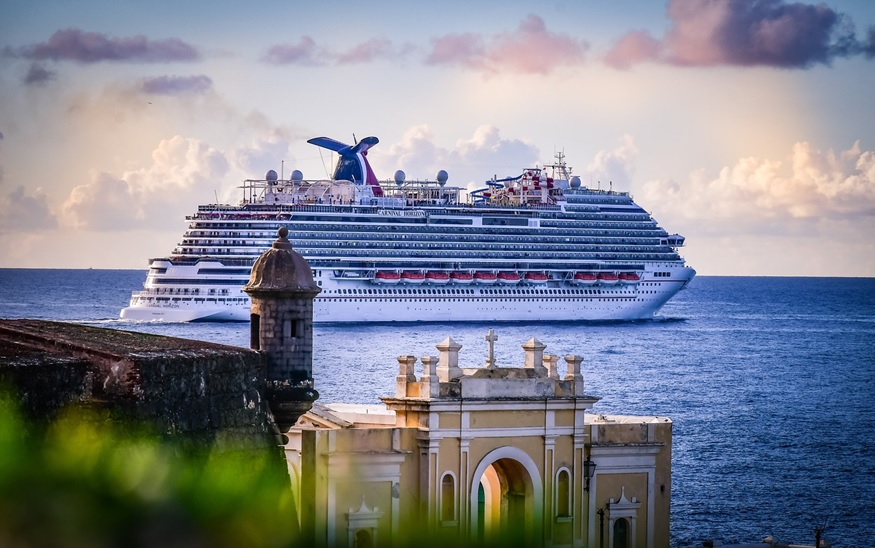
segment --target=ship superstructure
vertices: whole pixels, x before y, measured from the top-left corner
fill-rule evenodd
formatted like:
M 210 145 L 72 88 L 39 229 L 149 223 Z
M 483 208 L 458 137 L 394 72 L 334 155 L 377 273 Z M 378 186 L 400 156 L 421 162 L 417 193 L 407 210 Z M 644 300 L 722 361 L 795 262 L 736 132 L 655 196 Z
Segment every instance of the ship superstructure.
M 526 169 L 517 177 L 490 180 L 483 189 L 470 192 L 448 185 L 447 173 L 441 170 L 435 180 L 410 180 L 399 170 L 392 181 L 378 181 L 367 161 L 367 150 L 379 142 L 372 136 L 350 146 L 323 137 L 309 140 L 340 155 L 333 178 L 307 181 L 296 169 L 287 181 L 270 169 L 264 179 L 243 181 L 243 200 L 237 205 L 202 205 L 187 219 L 188 228 L 170 256 L 152 259 L 143 289 L 132 294 L 130 305 L 120 312 L 123 319 L 178 321 L 249 321 L 249 299 L 242 290 L 255 259 L 273 242 L 279 227 L 286 226 L 294 248 L 309 261 L 322 292 L 314 301 L 316 322 L 611 320 L 649 319 L 696 274 L 677 253 L 685 238 L 667 233 L 627 192 L 585 188 L 559 153 L 554 164 Z

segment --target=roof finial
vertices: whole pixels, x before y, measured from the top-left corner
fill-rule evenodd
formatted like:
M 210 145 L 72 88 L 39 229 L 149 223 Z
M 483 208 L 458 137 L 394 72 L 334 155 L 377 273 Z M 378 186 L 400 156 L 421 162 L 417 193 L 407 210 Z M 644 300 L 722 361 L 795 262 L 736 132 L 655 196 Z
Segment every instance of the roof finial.
M 272 243 L 272 248 L 277 249 L 292 249 L 292 245 L 287 238 L 289 231 L 285 226 L 279 228 L 277 232 L 278 236 L 277 240 Z

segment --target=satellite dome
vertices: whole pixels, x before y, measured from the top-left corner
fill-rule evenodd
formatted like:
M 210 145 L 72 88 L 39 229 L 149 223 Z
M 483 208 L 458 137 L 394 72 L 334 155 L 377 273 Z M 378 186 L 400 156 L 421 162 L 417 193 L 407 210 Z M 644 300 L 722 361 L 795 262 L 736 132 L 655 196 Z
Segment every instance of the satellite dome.
M 448 179 L 448 173 L 444 170 L 439 170 L 439 171 L 436 176 L 438 184 L 442 186 L 445 185 Z
M 266 173 L 265 178 L 268 181 L 274 182 L 277 181 L 278 177 L 277 173 L 273 170 L 271 169 Z
M 569 182 L 570 186 L 572 189 L 576 189 L 580 188 L 581 184 L 580 178 L 577 176 L 572 176 Z
M 394 174 L 394 180 L 396 184 L 400 186 L 405 180 L 406 176 L 405 172 L 399 169 Z
M 290 177 L 290 181 L 295 182 L 301 182 L 303 179 L 303 173 L 299 170 L 295 169 L 292 173 Z

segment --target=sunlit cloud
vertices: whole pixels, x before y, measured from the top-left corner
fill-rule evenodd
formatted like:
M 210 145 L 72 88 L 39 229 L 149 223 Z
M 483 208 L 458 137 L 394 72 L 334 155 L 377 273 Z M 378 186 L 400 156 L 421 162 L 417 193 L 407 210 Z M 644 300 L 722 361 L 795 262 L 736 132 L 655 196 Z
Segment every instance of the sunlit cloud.
M 89 183 L 74 187 L 61 209 L 61 216 L 65 224 L 77 229 L 101 231 L 122 230 L 159 226 L 164 221 L 172 222 L 181 217 L 199 197 L 211 194 L 216 185 L 228 171 L 229 165 L 223 153 L 198 140 L 177 136 L 161 141 L 152 154 L 153 163 L 149 167 L 116 175 L 107 172 L 93 171 Z
M 290 166 L 294 163 L 289 155 L 290 139 L 288 132 L 278 128 L 272 128 L 268 135 L 259 137 L 248 145 L 239 147 L 230 153 L 232 163 L 240 172 L 249 174 L 253 177 L 257 177 L 271 169 L 281 173 L 284 160 Z
M 490 72 L 508 72 L 538 74 L 547 74 L 562 66 L 569 66 L 582 63 L 589 46 L 586 42 L 563 34 L 550 32 L 541 17 L 531 14 L 521 22 L 516 30 L 487 37 L 471 33 L 447 35 L 433 39 L 430 53 L 426 56 L 425 63 L 433 65 L 455 65 L 474 70 Z
M 657 203 L 661 214 L 714 233 L 768 233 L 794 231 L 794 223 L 815 224 L 825 219 L 873 223 L 875 219 L 875 151 L 863 151 L 858 141 L 850 149 L 837 154 L 831 150 L 824 152 L 815 149 L 807 142 L 796 143 L 789 158 L 782 160 L 751 157 L 739 159 L 734 165 L 723 167 L 715 177 L 702 170 L 691 173 L 686 181 L 664 180 L 647 182 L 638 197 L 645 203 Z
M 617 184 L 617 188 L 631 188 L 636 159 L 639 151 L 634 138 L 630 135 L 624 134 L 614 149 L 599 151 L 585 169 L 582 177 L 584 185 L 592 187 L 601 184 L 601 188 L 612 188 L 612 184 Z
M 446 170 L 449 175 L 449 184 L 462 187 L 471 186 L 477 188 L 482 187 L 485 181 L 495 175 L 499 177 L 518 175 L 524 168 L 535 164 L 539 159 L 538 149 L 522 140 L 502 138 L 498 128 L 490 125 L 483 125 L 475 129 L 471 137 L 457 141 L 452 148 L 437 146 L 432 130 L 426 125 L 419 125 L 407 129 L 400 142 L 384 148 L 376 148 L 369 157 L 380 178 L 390 178 L 396 169 L 402 169 L 409 179 L 433 179 L 439 170 Z
M 130 37 L 116 37 L 101 33 L 84 31 L 76 28 L 67 28 L 55 32 L 47 41 L 18 48 L 4 47 L 4 54 L 39 61 L 69 61 L 81 63 L 95 63 L 104 61 L 121 62 L 142 62 L 146 63 L 159 62 L 198 61 L 201 56 L 197 48 L 177 38 L 153 40 L 141 35 Z
M 823 4 L 788 3 L 783 0 L 671 0 L 667 9 L 672 26 L 662 39 L 654 38 L 644 31 L 634 31 L 622 36 L 604 58 L 605 62 L 617 68 L 626 68 L 633 64 L 649 61 L 685 66 L 767 66 L 785 68 L 808 68 L 817 64 L 828 65 L 835 59 L 867 52 L 867 46 L 857 40 L 851 19 Z
M 147 94 L 159 95 L 202 94 L 212 89 L 213 85 L 212 79 L 205 75 L 194 75 L 192 76 L 163 76 L 146 79 L 141 83 L 140 90 Z

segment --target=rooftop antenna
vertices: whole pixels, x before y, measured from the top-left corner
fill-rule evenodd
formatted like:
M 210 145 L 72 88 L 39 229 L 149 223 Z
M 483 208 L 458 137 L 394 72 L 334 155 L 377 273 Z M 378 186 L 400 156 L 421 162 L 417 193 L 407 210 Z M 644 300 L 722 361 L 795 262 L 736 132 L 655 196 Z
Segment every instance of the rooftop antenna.
M 354 132 L 352 135 L 353 137 L 354 145 L 357 144 L 357 137 L 356 139 Z
M 281 160 L 281 168 L 280 181 L 284 180 L 284 160 Z
M 219 201 L 218 199 L 217 192 L 214 188 L 214 193 L 215 197 L 216 205 L 219 205 Z
M 827 517 L 822 527 L 815 527 L 813 532 L 815 533 L 815 548 L 820 548 L 821 544 L 821 539 L 823 534 L 828 527 L 829 517 Z

